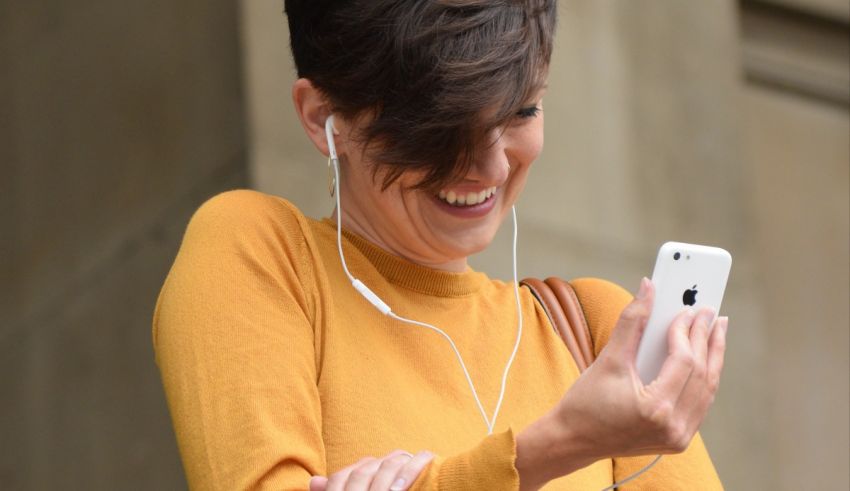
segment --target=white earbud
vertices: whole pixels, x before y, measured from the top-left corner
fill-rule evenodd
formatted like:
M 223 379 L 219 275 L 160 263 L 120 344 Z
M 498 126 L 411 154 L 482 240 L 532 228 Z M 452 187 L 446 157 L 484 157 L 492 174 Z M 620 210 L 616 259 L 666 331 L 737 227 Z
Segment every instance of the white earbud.
M 334 134 L 336 131 L 333 123 L 334 119 L 334 115 L 330 115 L 327 119 L 325 125 L 325 130 L 329 153 L 329 157 L 333 160 L 337 160 L 338 162 L 338 157 L 335 145 L 334 138 Z

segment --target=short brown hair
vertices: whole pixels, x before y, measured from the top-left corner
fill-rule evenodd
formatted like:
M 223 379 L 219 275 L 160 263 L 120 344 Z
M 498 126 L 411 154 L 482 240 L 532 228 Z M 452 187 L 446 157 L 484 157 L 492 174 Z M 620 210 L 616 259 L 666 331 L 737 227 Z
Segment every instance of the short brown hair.
M 285 0 L 292 52 L 299 77 L 309 79 L 328 99 L 334 112 L 348 119 L 368 114 L 371 118 L 361 133 L 373 160 L 388 169 L 384 182 L 385 187 L 408 169 L 426 172 L 418 186 L 434 189 L 465 173 L 474 160 L 475 150 L 489 132 L 508 123 L 519 109 L 541 89 L 548 70 L 556 22 L 556 0 Z

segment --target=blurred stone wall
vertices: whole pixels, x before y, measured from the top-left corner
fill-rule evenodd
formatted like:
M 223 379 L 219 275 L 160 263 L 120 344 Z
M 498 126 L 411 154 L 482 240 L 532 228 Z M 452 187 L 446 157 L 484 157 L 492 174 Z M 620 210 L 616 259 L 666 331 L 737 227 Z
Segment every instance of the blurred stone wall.
M 689 2 L 666 0 L 564 0 L 546 107 L 548 141 L 520 203 L 520 275 L 605 276 L 633 290 L 641 276 L 650 274 L 658 244 L 669 239 L 722 245 L 733 253 L 734 265 L 724 310 L 733 319 L 722 391 L 702 431 L 727 489 L 848 489 L 850 372 L 848 302 L 850 295 L 850 137 L 847 30 L 850 6 L 845 0 L 797 0 Z M 15 5 L 0 1 L 0 368 L 0 443 L 0 489 L 178 489 L 186 487 L 151 347 L 150 326 L 153 304 L 191 214 L 204 199 L 225 189 L 250 186 L 288 198 L 313 217 L 330 214 L 326 163 L 306 139 L 288 100 L 293 75 L 281 2 L 89 2 L 63 5 L 35 0 Z M 491 248 L 474 259 L 474 265 L 496 277 L 510 276 L 508 234 L 501 234 Z
M 207 197 L 227 188 L 244 187 L 247 181 L 237 5 L 225 1 L 55 2 L 0 2 L 0 295 L 0 490 L 84 489 L 89 490 L 186 488 L 151 346 L 150 325 L 155 298 L 170 265 L 191 212 Z
M 562 0 L 560 25 L 546 100 L 546 145 L 519 203 L 519 266 L 521 276 L 601 276 L 635 289 L 641 276 L 650 274 L 658 245 L 667 240 L 713 244 L 728 248 L 735 259 L 723 309 L 731 319 L 726 367 L 721 391 L 702 432 L 727 489 L 848 489 L 850 371 L 848 301 L 850 297 L 850 122 L 847 115 L 850 96 L 847 37 L 850 8 L 843 0 L 809 0 L 682 2 L 667 0 Z M 307 139 L 293 111 L 288 90 L 295 76 L 288 52 L 288 33 L 278 3 L 242 1 L 251 178 L 255 188 L 288 198 L 311 216 L 327 216 L 334 206 L 326 191 L 326 162 Z M 491 248 L 474 259 L 473 265 L 497 277 L 510 278 L 508 226 Z

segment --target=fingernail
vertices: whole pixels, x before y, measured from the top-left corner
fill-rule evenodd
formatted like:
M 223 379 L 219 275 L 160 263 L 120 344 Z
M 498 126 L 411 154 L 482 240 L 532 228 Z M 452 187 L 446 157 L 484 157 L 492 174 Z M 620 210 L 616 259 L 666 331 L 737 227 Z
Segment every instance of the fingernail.
M 641 279 L 639 290 L 637 294 L 636 298 L 640 300 L 644 299 L 648 293 L 648 286 L 649 280 L 645 277 Z
M 728 328 L 728 317 L 724 316 L 723 316 L 718 319 L 719 324 L 725 332 Z
M 389 487 L 390 491 L 401 491 L 405 488 L 406 480 L 403 478 L 399 478 Z

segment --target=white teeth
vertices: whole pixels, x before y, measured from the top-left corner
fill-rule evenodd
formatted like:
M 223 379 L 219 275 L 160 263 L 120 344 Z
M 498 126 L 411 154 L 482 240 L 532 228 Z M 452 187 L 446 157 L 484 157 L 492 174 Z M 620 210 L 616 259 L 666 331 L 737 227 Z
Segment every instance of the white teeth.
M 469 192 L 465 194 L 442 190 L 438 194 L 439 198 L 453 205 L 462 206 L 471 206 L 476 205 L 485 201 L 495 194 L 497 187 L 493 186 L 477 193 L 473 192 Z

